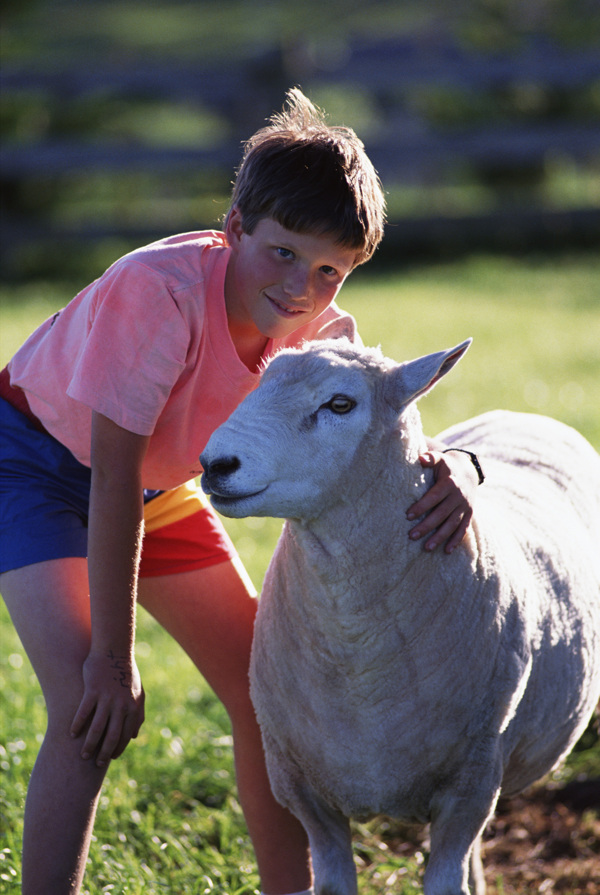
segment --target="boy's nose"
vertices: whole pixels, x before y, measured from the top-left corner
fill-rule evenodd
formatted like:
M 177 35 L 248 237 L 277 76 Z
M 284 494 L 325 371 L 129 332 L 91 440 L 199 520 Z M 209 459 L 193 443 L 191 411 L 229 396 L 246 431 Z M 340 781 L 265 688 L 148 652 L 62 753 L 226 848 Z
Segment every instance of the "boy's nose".
M 284 285 L 284 289 L 287 295 L 292 298 L 302 298 L 307 297 L 310 289 L 310 276 L 309 272 L 301 269 L 297 269 L 286 278 Z

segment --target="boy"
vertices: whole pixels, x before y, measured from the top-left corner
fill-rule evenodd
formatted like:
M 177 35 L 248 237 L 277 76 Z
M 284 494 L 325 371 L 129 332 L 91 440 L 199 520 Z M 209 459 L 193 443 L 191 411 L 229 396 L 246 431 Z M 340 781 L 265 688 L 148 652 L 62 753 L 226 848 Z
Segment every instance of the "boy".
M 260 737 L 249 698 L 247 676 L 256 595 L 221 524 L 191 480 L 200 473 L 198 458 L 211 433 L 257 383 L 260 363 L 280 347 L 319 337 L 321 326 L 337 319 L 341 332 L 356 338 L 354 321 L 333 302 L 349 272 L 370 258 L 383 235 L 384 201 L 378 177 L 353 131 L 329 127 L 299 90 L 291 90 L 287 109 L 248 142 L 223 233 L 213 231 L 175 236 L 133 252 L 117 262 L 32 335 L 0 376 L 4 438 L 1 492 L 4 553 L 0 589 L 41 684 L 48 711 L 48 728 L 31 778 L 26 805 L 23 856 L 24 895 L 75 893 L 80 891 L 98 797 L 107 766 L 137 734 L 144 717 L 144 695 L 134 656 L 135 605 L 138 599 L 181 644 L 227 708 L 232 724 L 238 788 L 266 894 L 310 892 L 311 874 L 306 838 L 300 824 L 273 800 L 264 766 Z M 463 455 L 427 454 L 421 462 L 436 467 L 436 484 L 408 513 L 410 519 L 425 515 L 410 536 L 430 535 L 425 546 L 454 548 L 468 527 L 476 476 Z

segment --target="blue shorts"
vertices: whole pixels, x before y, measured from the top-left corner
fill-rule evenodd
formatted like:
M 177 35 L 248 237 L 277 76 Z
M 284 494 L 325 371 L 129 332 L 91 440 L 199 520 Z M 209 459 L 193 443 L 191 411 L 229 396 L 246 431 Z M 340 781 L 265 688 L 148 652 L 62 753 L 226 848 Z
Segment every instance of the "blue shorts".
M 71 452 L 7 401 L 0 397 L 0 573 L 42 561 L 70 557 L 86 557 L 91 470 L 77 461 Z M 190 483 L 170 492 L 145 492 L 145 531 L 139 577 L 173 574 L 223 562 L 236 556 L 236 552 L 220 520 L 199 491 Z

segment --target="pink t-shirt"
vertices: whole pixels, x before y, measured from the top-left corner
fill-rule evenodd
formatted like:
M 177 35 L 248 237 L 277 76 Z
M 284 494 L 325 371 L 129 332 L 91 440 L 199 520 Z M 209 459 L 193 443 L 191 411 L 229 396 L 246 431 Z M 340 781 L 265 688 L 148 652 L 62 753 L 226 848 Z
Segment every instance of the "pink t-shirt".
M 223 233 L 208 231 L 174 236 L 134 251 L 112 265 L 103 276 L 79 293 L 67 307 L 40 325 L 9 363 L 11 383 L 24 389 L 33 412 L 53 436 L 66 446 L 82 464 L 90 465 L 92 409 L 98 411 L 129 431 L 152 436 L 142 469 L 143 487 L 154 489 L 170 489 L 200 474 L 199 456 L 214 429 L 225 421 L 242 399 L 258 385 L 259 375 L 249 371 L 239 358 L 229 334 L 224 297 L 224 281 L 230 250 Z M 353 318 L 332 304 L 323 314 L 288 337 L 268 343 L 265 358 L 284 346 L 299 345 L 303 340 L 318 338 L 323 325 L 335 319 L 351 338 L 357 333 Z

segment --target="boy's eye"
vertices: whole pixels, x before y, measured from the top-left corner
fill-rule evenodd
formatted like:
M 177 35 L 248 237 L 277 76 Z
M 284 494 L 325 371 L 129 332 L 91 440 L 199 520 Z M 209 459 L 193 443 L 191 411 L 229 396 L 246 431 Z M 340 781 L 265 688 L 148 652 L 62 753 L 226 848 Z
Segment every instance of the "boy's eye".
M 277 252 L 280 256 L 284 258 L 288 258 L 292 257 L 293 253 L 289 249 L 282 247 L 277 247 Z
M 326 275 L 330 277 L 339 275 L 338 274 L 336 269 L 330 266 L 326 265 L 325 265 L 321 267 L 322 272 L 326 274 Z

